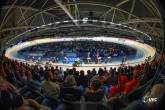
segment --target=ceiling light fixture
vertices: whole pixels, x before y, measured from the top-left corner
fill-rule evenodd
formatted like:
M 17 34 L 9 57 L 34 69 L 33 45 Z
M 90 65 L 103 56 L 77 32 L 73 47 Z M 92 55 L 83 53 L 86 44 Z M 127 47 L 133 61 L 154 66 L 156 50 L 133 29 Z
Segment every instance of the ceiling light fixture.
M 83 21 L 83 23 L 87 23 L 87 21 L 99 22 L 106 23 L 110 23 L 112 25 L 116 25 L 129 28 L 130 29 L 140 33 L 143 34 L 149 38 L 150 41 L 151 39 L 151 37 L 147 34 L 135 28 L 130 27 L 122 24 L 111 22 L 106 21 L 94 20 L 88 20 L 88 18 L 84 18 L 81 20 L 72 20 L 74 21 L 70 20 L 63 21 L 64 23 L 71 22 Z M 55 23 L 51 23 L 36 27 L 37 28 L 33 28 L 22 33 L 13 38 L 6 43 L 7 44 L 8 44 L 13 40 L 20 36 L 24 35 L 29 32 L 32 32 L 34 30 L 39 29 L 43 27 L 50 26 L 53 24 L 58 24 L 62 22 L 53 22 Z

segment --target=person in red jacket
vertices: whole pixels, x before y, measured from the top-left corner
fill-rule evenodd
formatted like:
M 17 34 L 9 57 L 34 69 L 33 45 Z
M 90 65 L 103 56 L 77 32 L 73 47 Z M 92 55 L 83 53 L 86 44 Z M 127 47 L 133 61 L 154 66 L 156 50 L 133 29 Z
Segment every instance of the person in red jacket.
M 113 97 L 117 97 L 119 95 L 123 94 L 125 90 L 125 88 L 127 81 L 128 80 L 126 76 L 121 75 L 121 76 L 118 77 L 118 85 L 114 86 L 109 89 L 109 99 Z
M 133 75 L 133 79 L 129 82 L 127 83 L 125 89 L 124 94 L 126 94 L 126 95 L 130 93 L 132 90 L 133 92 L 134 87 L 135 89 L 139 83 L 139 79 L 140 71 L 135 69 Z

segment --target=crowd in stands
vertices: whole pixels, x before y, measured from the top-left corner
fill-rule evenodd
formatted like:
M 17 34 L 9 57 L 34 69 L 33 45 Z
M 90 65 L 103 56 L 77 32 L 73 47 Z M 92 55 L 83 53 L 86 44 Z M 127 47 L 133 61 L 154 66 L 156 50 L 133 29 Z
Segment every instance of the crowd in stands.
M 41 44 L 26 48 L 20 51 L 21 52 L 38 52 L 40 51 L 45 52 L 45 56 L 54 56 L 59 52 L 63 52 L 64 54 L 62 55 L 64 58 L 65 54 L 65 53 L 69 52 L 82 53 L 86 53 L 85 55 L 87 56 L 88 51 L 89 52 L 91 53 L 91 57 L 94 56 L 96 56 L 97 52 L 99 52 L 101 57 L 108 56 L 113 56 L 113 54 L 124 55 L 135 55 L 136 53 L 136 49 L 130 48 L 132 47 L 125 46 L 118 44 L 107 42 L 97 42 L 97 43 L 93 41 L 70 41 L 64 42 L 66 41 L 58 43 L 57 42 L 51 43 Z M 80 57 L 84 57 L 86 56 L 82 56 Z M 53 53 L 53 54 L 50 53 L 54 52 Z
M 82 96 L 84 96 L 85 101 L 97 102 L 101 100 L 105 97 L 106 99 L 111 101 L 122 96 L 126 96 L 130 94 L 140 86 L 145 84 L 153 78 L 156 72 L 156 68 L 160 65 L 161 67 L 162 62 L 158 60 L 157 62 L 155 59 L 152 62 L 134 66 L 125 66 L 117 68 L 100 68 L 97 72 L 94 67 L 93 70 L 88 70 L 86 76 L 84 70 L 78 71 L 75 68 L 63 70 L 62 67 L 58 67 L 58 66 L 50 68 L 46 66 L 44 68 L 37 65 L 30 65 L 26 63 L 20 62 L 16 60 L 11 60 L 2 55 L 0 62 L 0 107 L 4 110 L 11 108 L 18 110 L 26 110 L 32 108 L 35 110 L 41 109 L 42 110 L 46 110 L 50 109 L 57 110 L 74 110 L 74 106 L 65 101 L 80 101 Z M 100 105 L 96 108 L 99 110 L 118 110 L 126 106 L 121 106 L 117 109 L 110 109 L 109 106 Z M 160 89 L 157 94 L 162 94 L 163 88 L 161 83 L 158 86 Z M 147 106 L 148 108 L 147 110 L 152 109 L 152 106 Z M 114 105 L 117 103 L 114 103 L 113 107 L 117 107 Z M 147 109 L 138 109 L 141 110 L 145 110 Z M 128 109 L 123 110 L 129 110 Z

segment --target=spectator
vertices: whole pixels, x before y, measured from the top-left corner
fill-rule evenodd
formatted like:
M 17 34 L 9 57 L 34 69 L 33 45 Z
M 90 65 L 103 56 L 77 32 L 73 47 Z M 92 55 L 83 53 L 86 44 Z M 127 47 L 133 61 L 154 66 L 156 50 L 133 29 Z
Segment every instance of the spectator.
M 101 68 L 99 68 L 98 73 L 98 75 L 95 75 L 91 80 L 91 81 L 95 79 L 97 79 L 101 81 L 102 83 L 103 84 L 105 80 L 105 77 L 103 76 L 104 74 L 103 73 L 103 69 Z
M 44 68 L 42 67 L 40 67 L 39 74 L 42 78 L 44 75 Z
M 127 83 L 125 89 L 124 94 L 129 94 L 132 90 L 133 92 L 134 88 L 136 88 L 139 83 L 139 77 L 140 75 L 139 70 L 134 69 L 136 70 L 134 70 L 133 79 L 129 82 Z
M 75 90 L 80 92 L 81 93 L 85 92 L 84 91 L 84 87 L 81 85 L 78 86 L 76 82 L 75 84 L 75 80 L 71 77 L 67 77 L 64 82 L 63 81 L 62 87 L 69 88 L 71 88 L 71 90 Z M 70 92 L 69 90 L 68 92 Z
M 97 80 L 92 80 L 91 84 L 90 89 L 86 89 L 85 93 L 84 94 L 85 100 L 88 101 L 96 102 L 101 100 L 103 98 L 104 94 L 103 90 L 101 88 L 102 85 L 100 81 L 96 79 Z
M 96 75 L 96 71 L 94 67 L 92 71 L 93 72 L 91 72 L 94 77 Z
M 78 86 L 83 85 L 81 86 L 85 87 L 87 86 L 87 82 L 86 78 L 84 74 L 84 71 L 82 70 L 81 69 L 80 74 L 78 77 L 77 82 Z
M 42 84 L 40 82 L 36 81 L 33 79 L 31 78 L 33 77 L 31 72 L 29 71 L 28 70 L 28 75 L 27 82 L 28 86 L 33 90 L 40 92 L 41 90 L 41 86 Z
M 89 86 L 90 84 L 90 80 L 91 80 L 93 76 L 90 70 L 87 70 L 87 75 L 85 76 L 87 81 L 87 85 Z
M 49 98 L 58 98 L 60 94 L 60 86 L 59 85 L 52 82 L 53 78 L 54 78 L 52 72 L 50 71 L 45 71 L 44 76 L 45 80 L 42 85 L 42 90 L 44 95 Z
M 56 66 L 55 71 L 59 71 L 58 66 Z
M 62 68 L 63 67 L 60 67 L 59 72 L 59 77 L 61 77 L 61 80 L 64 75 L 64 72 Z
M 112 69 L 110 72 L 110 76 L 106 78 L 105 83 L 104 81 L 105 86 L 114 85 L 116 83 L 117 77 L 116 77 L 114 72 L 116 72 Z
M 119 76 L 118 79 L 118 85 L 114 86 L 109 89 L 109 98 L 116 97 L 123 94 L 124 92 L 127 81 L 128 80 L 126 76 Z
M 71 83 L 76 84 L 77 84 L 77 83 L 74 76 L 73 71 L 73 69 L 69 69 L 68 74 L 65 79 L 64 81 L 65 83 L 68 79 L 69 78 L 70 79 L 71 78 L 73 82 Z
M 17 110 L 21 110 L 34 109 L 38 109 L 47 110 L 47 108 L 41 105 L 34 100 L 32 99 L 25 99 L 20 95 L 18 95 L 6 90 L 2 90 L 1 93 L 1 102 L 6 108 L 10 109 L 12 108 Z
M 107 70 L 106 67 L 104 67 L 103 73 L 104 75 L 109 72 Z
M 108 106 L 100 105 L 97 107 L 97 110 L 160 110 L 161 107 L 158 107 L 157 105 L 161 100 L 162 99 L 165 92 L 165 89 L 163 84 L 157 83 L 159 84 L 154 85 L 150 91 L 146 93 L 142 99 L 143 100 L 136 100 L 132 102 L 128 105 L 124 105 L 126 104 L 120 99 L 115 100 L 111 101 L 108 102 Z M 149 101 L 147 97 L 155 98 L 158 100 L 156 101 Z

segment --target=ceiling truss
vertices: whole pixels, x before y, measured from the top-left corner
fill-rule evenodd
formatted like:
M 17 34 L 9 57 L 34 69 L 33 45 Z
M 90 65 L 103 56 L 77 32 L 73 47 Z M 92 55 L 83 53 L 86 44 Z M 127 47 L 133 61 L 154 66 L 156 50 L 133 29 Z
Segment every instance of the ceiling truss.
M 0 23 L 0 29 L 1 35 L 5 35 L 6 31 L 10 31 L 9 35 L 19 34 L 20 30 L 25 30 L 33 28 L 53 22 L 70 20 L 71 19 L 76 26 L 79 27 L 83 25 L 76 21 L 74 20 L 78 20 L 82 18 L 82 13 L 86 13 L 85 14 L 89 17 L 89 11 L 91 10 L 84 11 L 82 12 L 81 7 L 81 5 L 86 5 L 89 7 L 105 7 L 105 11 L 99 12 L 100 11 L 97 12 L 98 16 L 98 20 L 101 20 L 115 22 L 119 19 L 119 23 L 126 25 L 132 26 L 133 28 L 137 28 L 140 24 L 140 26 L 139 30 L 143 31 L 143 29 L 144 29 L 146 33 L 153 35 L 156 39 L 162 39 L 164 31 L 163 32 L 163 27 L 161 15 L 158 9 L 151 0 L 143 1 L 145 0 L 122 0 L 114 5 L 110 4 L 107 4 L 103 2 L 105 0 L 99 1 L 101 2 L 93 1 L 67 0 L 51 0 L 55 3 L 48 7 L 47 5 L 49 1 L 50 0 L 45 0 L 41 6 L 42 7 L 35 8 L 31 6 L 37 2 L 38 2 L 38 0 L 34 0 L 31 2 L 29 2 L 29 5 L 24 5 L 26 1 L 23 1 L 19 6 L 15 3 L 19 0 L 15 0 L 11 5 L 7 5 L 2 7 L 2 9 L 7 10 L 5 15 Z M 141 18 L 134 14 L 134 10 L 137 2 L 139 2 L 143 5 L 150 11 L 153 16 L 152 18 L 147 17 L 143 18 Z M 19 12 L 20 14 L 20 18 L 15 21 L 15 25 L 8 27 L 4 27 L 10 20 L 11 19 L 13 14 Z M 129 11 L 127 11 L 121 8 L 121 6 L 123 6 L 128 3 L 129 1 L 131 4 L 130 8 L 131 7 Z M 38 25 L 32 25 L 39 16 L 42 24 Z M 118 27 L 114 26 L 109 26 L 114 29 Z M 32 13 L 27 16 L 28 12 L 34 12 Z M 100 26 L 104 27 L 104 24 Z M 53 12 L 58 12 L 56 13 L 51 13 Z M 99 29 L 101 27 L 99 26 L 98 26 Z M 55 28 L 56 26 L 52 27 Z M 106 24 L 105 27 L 107 27 Z

